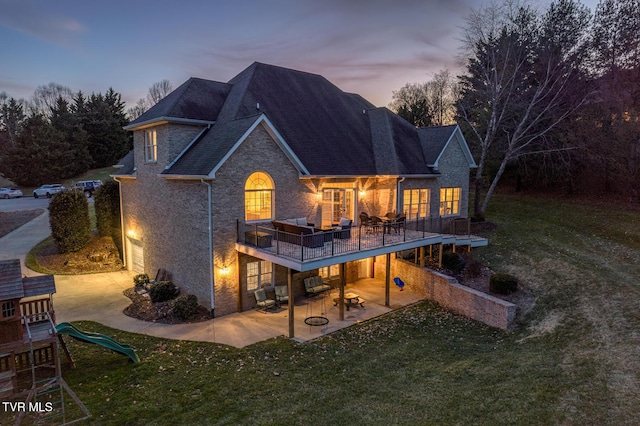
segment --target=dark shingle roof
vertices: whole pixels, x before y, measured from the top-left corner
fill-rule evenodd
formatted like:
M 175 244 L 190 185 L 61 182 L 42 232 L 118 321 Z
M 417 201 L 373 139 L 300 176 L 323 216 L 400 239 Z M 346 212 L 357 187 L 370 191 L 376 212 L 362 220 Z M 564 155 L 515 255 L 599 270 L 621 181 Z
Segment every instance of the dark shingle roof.
M 29 297 L 41 295 L 50 294 L 56 293 L 55 281 L 53 275 L 41 275 L 43 276 L 27 277 L 24 278 L 24 297 Z
M 447 125 L 449 126 L 426 127 L 417 129 L 423 149 L 425 158 L 427 164 L 433 164 L 437 159 L 452 135 L 457 125 Z
M 168 117 L 178 119 L 183 119 L 209 121 L 215 121 L 228 93 L 232 87 L 225 83 L 195 78 L 191 78 L 184 83 L 135 120 L 130 123 L 126 128 L 131 128 L 146 122 L 163 117 Z
M 189 147 L 163 174 L 202 176 L 209 174 L 225 157 L 246 131 L 262 117 L 266 117 L 300 162 L 306 174 L 318 176 L 434 174 L 427 164 L 432 164 L 446 144 L 455 126 L 438 128 L 418 129 L 385 108 L 377 108 L 359 95 L 344 92 L 320 75 L 259 63 L 254 63 L 227 83 L 221 83 L 191 78 L 142 116 L 130 124 L 128 128 L 168 117 L 191 120 L 204 120 L 215 121 L 211 128 Z M 131 174 L 134 169 L 133 161 L 124 157 L 120 174 Z
M 24 297 L 23 283 L 21 273 L 20 259 L 12 259 L 10 260 L 4 260 L 0 261 L 0 301 L 16 299 Z
M 133 173 L 135 169 L 134 151 L 132 150 L 123 157 L 115 166 L 119 170 L 111 175 L 115 176 L 124 175 L 129 175 Z
M 20 259 L 0 260 L 0 301 L 17 299 L 33 296 L 56 293 L 54 275 L 45 275 L 33 277 L 22 277 L 21 272 Z

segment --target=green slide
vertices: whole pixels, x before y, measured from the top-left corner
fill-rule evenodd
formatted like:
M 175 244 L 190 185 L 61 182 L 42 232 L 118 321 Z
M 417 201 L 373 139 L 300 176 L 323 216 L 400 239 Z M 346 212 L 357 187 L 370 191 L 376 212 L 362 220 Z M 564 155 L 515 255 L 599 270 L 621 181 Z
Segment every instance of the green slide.
M 132 360 L 137 363 L 140 361 L 134 350 L 129 345 L 120 343 L 106 335 L 90 332 L 85 332 L 78 329 L 71 324 L 66 322 L 56 325 L 56 330 L 58 334 L 67 335 L 86 342 L 99 345 L 114 351 L 128 356 Z

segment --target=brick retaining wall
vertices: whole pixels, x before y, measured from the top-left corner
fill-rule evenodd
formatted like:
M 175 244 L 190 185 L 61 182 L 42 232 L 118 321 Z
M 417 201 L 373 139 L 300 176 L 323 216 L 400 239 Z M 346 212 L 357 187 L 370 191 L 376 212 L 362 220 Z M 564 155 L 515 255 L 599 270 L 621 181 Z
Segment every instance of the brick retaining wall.
M 394 269 L 397 273 L 413 291 L 420 292 L 428 299 L 433 301 L 450 310 L 486 324 L 490 326 L 506 330 L 511 326 L 516 314 L 516 305 L 460 284 L 455 278 L 397 259 L 391 262 L 396 264 Z

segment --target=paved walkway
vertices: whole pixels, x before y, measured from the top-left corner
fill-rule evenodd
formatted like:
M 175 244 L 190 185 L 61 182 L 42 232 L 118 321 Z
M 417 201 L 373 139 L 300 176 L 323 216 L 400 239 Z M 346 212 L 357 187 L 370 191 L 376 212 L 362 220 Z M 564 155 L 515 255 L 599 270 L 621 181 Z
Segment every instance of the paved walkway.
M 240 348 L 261 341 L 288 334 L 288 308 L 284 307 L 266 314 L 254 310 L 232 314 L 200 323 L 171 325 L 141 321 L 124 315 L 123 310 L 131 302 L 122 292 L 127 288 L 132 287 L 134 274 L 128 271 L 81 275 L 55 275 L 57 293 L 52 297 L 58 323 L 81 320 L 92 320 L 117 329 L 164 338 L 184 340 L 214 342 Z M 382 295 L 378 282 L 358 281 L 358 291 L 368 301 L 365 308 L 353 308 L 345 314 L 344 320 L 339 320 L 337 308 L 332 306 L 330 298 L 316 301 L 309 305 L 306 297 L 297 302 L 294 311 L 295 334 L 299 340 L 309 340 L 391 311 L 379 300 Z M 47 212 L 0 239 L 0 259 L 11 259 L 20 258 L 23 274 L 29 276 L 40 275 L 24 266 L 26 255 L 32 247 L 50 235 L 48 216 Z M 409 304 L 420 299 L 408 291 L 400 293 L 395 289 L 392 299 L 394 307 Z M 306 326 L 304 321 L 310 312 L 316 315 L 321 314 L 329 318 L 329 324 L 319 327 Z

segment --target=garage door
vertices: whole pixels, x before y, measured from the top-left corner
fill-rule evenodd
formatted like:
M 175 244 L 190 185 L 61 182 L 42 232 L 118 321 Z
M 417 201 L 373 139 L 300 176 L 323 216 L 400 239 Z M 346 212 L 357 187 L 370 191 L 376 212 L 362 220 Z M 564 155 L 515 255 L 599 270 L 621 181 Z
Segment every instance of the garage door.
M 130 240 L 131 244 L 131 261 L 132 259 L 131 267 L 134 272 L 141 273 L 145 273 L 144 267 L 144 263 L 143 248 L 140 242 L 134 240 Z

